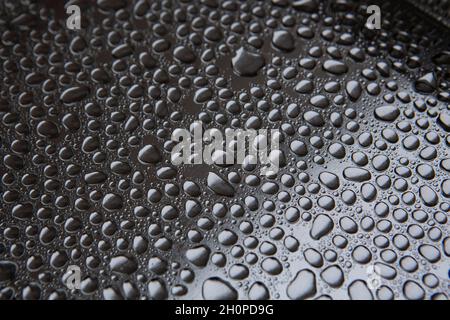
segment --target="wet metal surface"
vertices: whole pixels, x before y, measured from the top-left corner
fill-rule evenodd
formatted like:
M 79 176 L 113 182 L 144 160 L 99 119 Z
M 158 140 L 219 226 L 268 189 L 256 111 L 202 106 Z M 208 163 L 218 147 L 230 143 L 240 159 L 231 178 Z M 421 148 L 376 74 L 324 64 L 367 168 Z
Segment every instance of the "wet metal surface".
M 64 11 L 54 2 L 3 1 L 0 6 L 0 157 L 0 299 L 448 299 L 450 255 L 450 153 L 449 30 L 406 2 L 396 1 L 301 0 L 243 1 L 150 1 L 101 0 L 73 2 L 81 7 L 81 30 L 67 30 Z M 204 128 L 280 129 L 282 135 L 279 172 L 272 176 L 260 175 L 260 165 L 175 165 L 171 164 L 172 132 L 178 128 L 191 129 L 193 121 L 202 120 Z M 370 3 L 381 6 L 381 31 L 364 28 Z M 80 286 L 67 287 L 70 267 L 79 268 Z M 446 18 L 438 4 L 432 11 Z

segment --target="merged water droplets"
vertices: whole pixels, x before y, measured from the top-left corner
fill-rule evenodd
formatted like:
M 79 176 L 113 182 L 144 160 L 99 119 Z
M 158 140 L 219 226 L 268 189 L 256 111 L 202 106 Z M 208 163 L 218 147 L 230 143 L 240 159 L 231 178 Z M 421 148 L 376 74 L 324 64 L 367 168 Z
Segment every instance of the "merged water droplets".
M 0 299 L 269 299 L 448 299 L 450 165 L 449 56 L 446 32 L 413 14 L 405 14 L 404 3 L 384 2 L 382 30 L 363 29 L 367 2 L 301 0 L 297 1 L 150 1 L 100 1 L 82 8 L 82 30 L 68 31 L 63 20 L 42 3 L 10 1 L 1 13 L 0 71 L 3 81 L 0 97 L 1 204 L 0 209 Z M 213 128 L 223 133 L 230 129 L 279 129 L 281 149 L 269 155 L 281 165 L 278 174 L 261 175 L 262 166 L 246 158 L 243 164 L 221 164 L 226 152 L 215 149 L 212 163 L 176 165 L 171 163 L 172 133 L 185 128 L 193 134 L 200 125 L 202 131 Z M 81 272 L 80 287 L 72 290 L 64 284 L 70 276 L 68 266 L 78 266 Z

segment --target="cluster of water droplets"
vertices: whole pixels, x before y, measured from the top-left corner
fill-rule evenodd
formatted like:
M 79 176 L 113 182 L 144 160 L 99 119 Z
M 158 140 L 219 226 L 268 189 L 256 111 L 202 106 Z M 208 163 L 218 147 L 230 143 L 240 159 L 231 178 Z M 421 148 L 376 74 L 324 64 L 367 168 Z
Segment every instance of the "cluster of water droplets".
M 0 6 L 1 59 L 0 126 L 1 183 L 0 228 L 0 299 L 190 299 L 303 299 L 307 298 L 364 299 L 447 299 L 449 294 L 450 115 L 448 30 L 438 28 L 418 17 L 404 14 L 405 5 L 382 1 L 382 30 L 364 29 L 367 3 L 343 0 L 197 1 L 99 0 L 90 7 L 81 2 L 82 30 L 67 31 L 64 20 L 40 2 L 6 1 Z M 197 119 L 206 128 L 278 129 L 282 132 L 281 151 L 275 154 L 281 169 L 276 175 L 262 176 L 260 165 L 171 165 L 170 152 L 175 145 L 170 136 L 177 128 L 191 129 Z M 65 284 L 69 265 L 81 267 L 81 288 L 71 290 Z M 380 281 L 376 287 L 370 286 L 368 270 L 375 270 Z

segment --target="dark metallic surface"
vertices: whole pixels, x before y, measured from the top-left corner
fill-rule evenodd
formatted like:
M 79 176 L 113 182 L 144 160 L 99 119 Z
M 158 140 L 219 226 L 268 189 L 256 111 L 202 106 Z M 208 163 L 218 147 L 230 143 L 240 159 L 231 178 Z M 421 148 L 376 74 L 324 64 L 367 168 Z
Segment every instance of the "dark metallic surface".
M 103 0 L 72 2 L 81 6 L 82 29 L 67 30 L 65 9 L 55 1 L 3 1 L 0 5 L 0 150 L 1 160 L 0 239 L 0 299 L 289 299 L 318 298 L 347 299 L 449 299 L 450 134 L 449 52 L 448 3 L 435 4 L 431 9 L 443 23 L 438 23 L 407 2 L 396 1 L 217 1 L 147 1 Z M 170 161 L 171 133 L 176 127 L 189 129 L 192 122 L 202 119 L 204 128 L 278 128 L 283 132 L 281 169 L 274 178 L 260 175 L 260 167 L 201 165 L 173 166 Z M 381 6 L 382 30 L 364 28 L 369 4 Z M 81 271 L 80 288 L 71 290 L 65 286 L 68 266 L 78 266 Z M 375 278 L 376 288 L 370 289 L 367 283 Z

